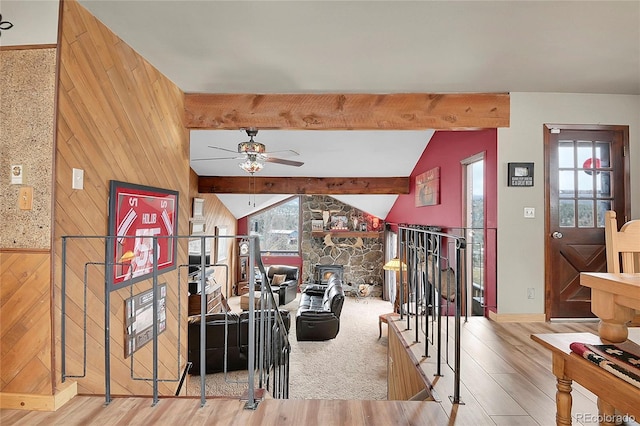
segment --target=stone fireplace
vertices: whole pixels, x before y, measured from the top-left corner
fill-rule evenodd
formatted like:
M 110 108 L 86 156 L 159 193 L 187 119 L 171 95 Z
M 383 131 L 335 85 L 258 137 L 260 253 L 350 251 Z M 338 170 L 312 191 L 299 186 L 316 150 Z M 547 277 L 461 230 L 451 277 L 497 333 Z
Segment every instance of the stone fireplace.
M 327 245 L 323 237 L 312 236 L 311 221 L 315 219 L 322 219 L 322 212 L 326 211 L 349 218 L 363 216 L 367 216 L 367 214 L 330 196 L 318 195 L 309 195 L 301 197 L 303 218 L 302 233 L 302 278 L 304 282 L 317 282 L 316 267 L 320 265 L 341 267 L 342 280 L 344 284 L 357 289 L 361 285 L 367 284 L 370 289 L 370 296 L 377 297 L 382 296 L 382 285 L 384 281 L 384 272 L 382 268 L 384 264 L 384 248 L 382 232 L 379 238 L 362 238 L 362 244 L 356 244 L 356 238 L 352 236 L 348 237 L 341 237 L 335 233 L 332 237 L 333 245 Z

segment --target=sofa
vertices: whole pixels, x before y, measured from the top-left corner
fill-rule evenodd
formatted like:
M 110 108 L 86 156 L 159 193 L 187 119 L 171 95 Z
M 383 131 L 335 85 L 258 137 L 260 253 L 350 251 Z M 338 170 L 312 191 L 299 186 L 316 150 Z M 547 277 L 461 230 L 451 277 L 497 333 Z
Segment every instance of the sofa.
M 340 316 L 344 301 L 344 293 L 341 281 L 336 274 L 331 274 L 326 285 L 313 285 L 307 286 L 301 295 L 300 303 L 296 315 L 296 337 L 298 341 L 318 341 L 329 340 L 335 338 L 339 332 L 340 320 Z
M 225 322 L 227 329 L 227 371 L 244 370 L 248 368 L 249 328 L 249 312 L 236 313 L 235 312 L 206 314 L 205 319 L 205 344 L 206 374 L 215 373 L 224 371 L 225 349 Z M 200 375 L 200 317 L 190 321 L 188 325 L 188 361 L 192 363 L 190 374 Z M 285 310 L 280 310 L 287 335 L 290 328 L 290 313 Z M 264 311 L 255 311 L 256 333 L 258 333 L 259 320 Z M 276 324 L 273 335 L 277 337 L 279 328 Z M 268 310 L 269 315 L 274 316 L 275 310 Z
M 295 266 L 283 265 L 270 265 L 267 270 L 267 275 L 274 293 L 278 293 L 279 297 L 278 305 L 284 305 L 290 303 L 297 297 L 298 286 L 299 268 Z

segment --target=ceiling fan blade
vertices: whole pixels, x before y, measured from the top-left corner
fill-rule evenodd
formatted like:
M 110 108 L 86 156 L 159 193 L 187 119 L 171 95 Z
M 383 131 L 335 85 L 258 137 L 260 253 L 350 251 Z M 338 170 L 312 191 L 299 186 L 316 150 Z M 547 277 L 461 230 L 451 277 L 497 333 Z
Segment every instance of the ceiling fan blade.
M 236 150 L 232 150 L 220 147 L 214 146 L 207 146 L 210 148 L 221 150 L 228 152 L 232 152 L 233 153 L 238 154 L 238 151 Z
M 302 166 L 304 163 L 302 162 L 284 159 L 271 157 L 267 157 L 265 161 L 267 162 L 274 163 L 298 167 Z
M 293 150 L 280 150 L 278 151 L 271 151 L 263 153 L 266 155 L 278 154 L 281 156 L 297 156 L 301 155 L 297 152 Z
M 241 157 L 235 156 L 237 157 L 220 157 L 204 158 L 194 159 L 190 161 L 202 161 L 219 160 L 223 160 L 236 159 L 241 160 L 245 158 L 244 156 L 239 156 Z

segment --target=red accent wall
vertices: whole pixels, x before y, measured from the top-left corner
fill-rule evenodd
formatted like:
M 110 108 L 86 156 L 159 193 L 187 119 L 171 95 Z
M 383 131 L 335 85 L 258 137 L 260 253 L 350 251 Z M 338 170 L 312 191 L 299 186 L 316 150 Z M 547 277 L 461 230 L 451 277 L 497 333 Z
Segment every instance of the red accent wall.
M 462 167 L 459 161 L 481 152 L 485 151 L 485 170 L 486 176 L 485 185 L 486 217 L 487 227 L 496 227 L 497 205 L 496 201 L 497 181 L 497 131 L 493 129 L 474 131 L 437 131 L 433 136 L 415 167 L 410 176 L 411 193 L 407 195 L 400 195 L 385 219 L 388 223 L 402 223 L 448 227 L 460 227 L 462 223 Z M 435 167 L 440 167 L 440 204 L 432 206 L 415 207 L 415 180 L 416 176 Z
M 407 195 L 400 195 L 385 219 L 389 224 L 409 224 L 438 226 L 444 228 L 462 228 L 463 220 L 462 192 L 463 188 L 461 161 L 481 152 L 485 154 L 485 232 L 486 240 L 485 251 L 486 255 L 485 302 L 489 310 L 495 311 L 497 306 L 496 275 L 496 238 L 497 216 L 497 129 L 489 129 L 474 131 L 436 131 L 410 176 L 411 193 Z M 416 176 L 435 167 L 440 167 L 440 204 L 432 206 L 415 207 L 415 180 Z

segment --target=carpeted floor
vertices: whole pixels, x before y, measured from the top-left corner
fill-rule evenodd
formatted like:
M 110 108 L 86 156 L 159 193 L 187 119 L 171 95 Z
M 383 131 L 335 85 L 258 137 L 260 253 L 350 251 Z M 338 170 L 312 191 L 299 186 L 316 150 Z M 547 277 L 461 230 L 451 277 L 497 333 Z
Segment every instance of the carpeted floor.
M 387 395 L 386 378 L 387 370 L 386 359 L 388 343 L 386 327 L 383 323 L 382 339 L 379 339 L 378 316 L 392 311 L 392 304 L 377 298 L 346 298 L 341 315 L 340 331 L 335 339 L 321 342 L 297 342 L 295 335 L 295 314 L 298 307 L 299 297 L 283 307 L 291 312 L 292 325 L 289 336 L 292 349 L 290 360 L 290 380 L 289 399 L 385 400 Z M 223 373 L 206 375 L 206 394 L 210 396 L 240 396 L 246 388 L 247 371 L 229 372 L 226 377 Z M 187 386 L 187 395 L 200 395 L 200 376 L 190 376 Z M 239 297 L 228 300 L 232 311 L 239 311 Z

